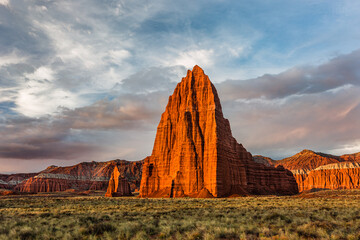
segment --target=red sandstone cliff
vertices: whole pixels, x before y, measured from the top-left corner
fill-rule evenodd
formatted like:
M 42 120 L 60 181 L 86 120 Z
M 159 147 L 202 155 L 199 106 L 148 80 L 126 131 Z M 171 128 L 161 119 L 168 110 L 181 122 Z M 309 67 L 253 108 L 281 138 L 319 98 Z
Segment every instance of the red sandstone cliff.
M 227 196 L 233 194 L 294 194 L 298 192 L 297 186 L 292 173 L 281 167 L 275 168 L 254 162 L 250 153 L 233 138 L 228 120 L 224 118 L 216 89 L 200 67 L 195 66 L 192 71 L 188 71 L 187 75 L 175 88 L 173 95 L 169 97 L 169 101 L 165 111 L 162 115 L 158 126 L 152 155 L 144 160 L 140 192 L 140 197 L 177 197 L 188 196 L 197 197 L 205 192 L 215 197 Z
M 117 166 L 122 177 L 127 179 L 131 186 L 132 190 L 139 188 L 141 177 L 142 161 L 133 162 L 122 160 L 112 160 L 114 161 L 102 162 L 86 162 L 67 167 L 60 167 L 52 166 L 41 172 L 35 176 L 28 179 L 22 182 L 15 187 L 15 190 L 23 192 L 49 192 L 64 191 L 68 189 L 83 190 L 106 190 L 108 186 L 109 180 L 114 169 Z
M 255 161 L 266 161 L 270 164 L 277 166 L 281 165 L 292 171 L 298 185 L 300 191 L 308 191 L 322 189 L 347 189 L 360 188 L 360 153 L 349 154 L 338 156 L 308 150 L 304 150 L 291 157 L 283 159 L 284 160 L 275 161 L 259 155 Z
M 128 182 L 122 175 L 119 170 L 117 166 L 116 165 L 111 175 L 108 186 L 107 191 L 105 195 L 105 197 L 115 197 L 128 196 L 132 196 L 132 195 L 129 183 Z
M 352 162 L 343 162 L 341 163 L 337 163 L 325 165 L 319 167 L 307 173 L 306 177 L 299 182 L 299 187 L 300 191 L 312 190 L 319 189 L 349 189 L 360 188 L 360 164 Z

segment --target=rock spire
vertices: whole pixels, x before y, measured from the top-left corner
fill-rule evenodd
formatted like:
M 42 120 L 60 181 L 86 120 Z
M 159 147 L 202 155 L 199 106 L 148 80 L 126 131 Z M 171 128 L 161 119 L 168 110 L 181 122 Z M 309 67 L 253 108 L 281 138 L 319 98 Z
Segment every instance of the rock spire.
M 221 197 L 236 194 L 294 194 L 298 192 L 297 185 L 291 172 L 281 167 L 275 168 L 256 163 L 252 160 L 252 156 L 242 145 L 238 143 L 232 135 L 229 122 L 223 115 L 219 97 L 214 86 L 199 66 L 195 66 L 192 71 L 188 70 L 187 75 L 176 87 L 173 94 L 169 98 L 168 103 L 158 126 L 152 155 L 144 160 L 140 192 L 140 197 L 181 197 L 186 196 L 195 197 L 206 196 Z

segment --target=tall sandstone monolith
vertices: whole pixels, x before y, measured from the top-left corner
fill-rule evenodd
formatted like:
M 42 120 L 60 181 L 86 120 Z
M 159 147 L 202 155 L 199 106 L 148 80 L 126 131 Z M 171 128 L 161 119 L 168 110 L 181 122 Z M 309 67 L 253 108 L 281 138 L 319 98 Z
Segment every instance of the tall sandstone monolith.
M 186 76 L 176 87 L 173 94 L 169 99 L 166 109 L 162 115 L 158 127 L 152 155 L 144 160 L 140 192 L 140 197 L 181 197 L 185 196 L 196 197 L 206 195 L 210 197 L 223 197 L 235 194 L 295 194 L 299 191 L 296 182 L 291 172 L 281 167 L 274 168 L 253 161 L 252 156 L 242 145 L 237 143 L 231 132 L 229 121 L 224 118 L 219 98 L 216 89 L 207 76 L 199 66 L 195 66 L 192 71 L 188 71 Z
M 110 178 L 109 183 L 105 197 L 115 197 L 128 196 L 132 196 L 132 195 L 129 183 L 128 182 L 124 177 L 122 177 L 120 172 L 117 166 L 115 166 Z

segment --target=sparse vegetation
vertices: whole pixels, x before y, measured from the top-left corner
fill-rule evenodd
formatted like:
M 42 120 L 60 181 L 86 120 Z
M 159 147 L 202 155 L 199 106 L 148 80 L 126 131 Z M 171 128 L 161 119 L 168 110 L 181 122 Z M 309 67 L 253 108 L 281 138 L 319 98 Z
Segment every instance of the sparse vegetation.
M 152 199 L 124 198 L 106 198 L 97 196 L 63 197 L 57 195 L 37 196 L 8 196 L 0 198 L 0 239 L 360 239 L 360 190 L 342 190 L 340 191 L 326 191 L 289 197 L 248 197 L 221 199 Z

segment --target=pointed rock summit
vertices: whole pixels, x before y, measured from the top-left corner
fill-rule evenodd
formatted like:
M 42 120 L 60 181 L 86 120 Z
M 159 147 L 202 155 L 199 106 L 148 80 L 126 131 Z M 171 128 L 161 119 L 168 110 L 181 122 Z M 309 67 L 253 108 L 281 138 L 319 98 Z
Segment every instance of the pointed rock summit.
M 298 192 L 297 184 L 291 172 L 281 167 L 275 168 L 256 163 L 252 160 L 252 156 L 242 145 L 238 143 L 232 135 L 229 122 L 223 115 L 219 98 L 216 89 L 202 69 L 196 65 L 192 71 L 188 70 L 187 75 L 176 87 L 173 94 L 169 99 L 166 109 L 162 115 L 158 127 L 152 155 L 144 160 L 140 192 L 140 197 L 181 197 L 186 196 L 195 197 L 204 195 L 218 197 L 228 196 L 234 194 L 294 194 Z

